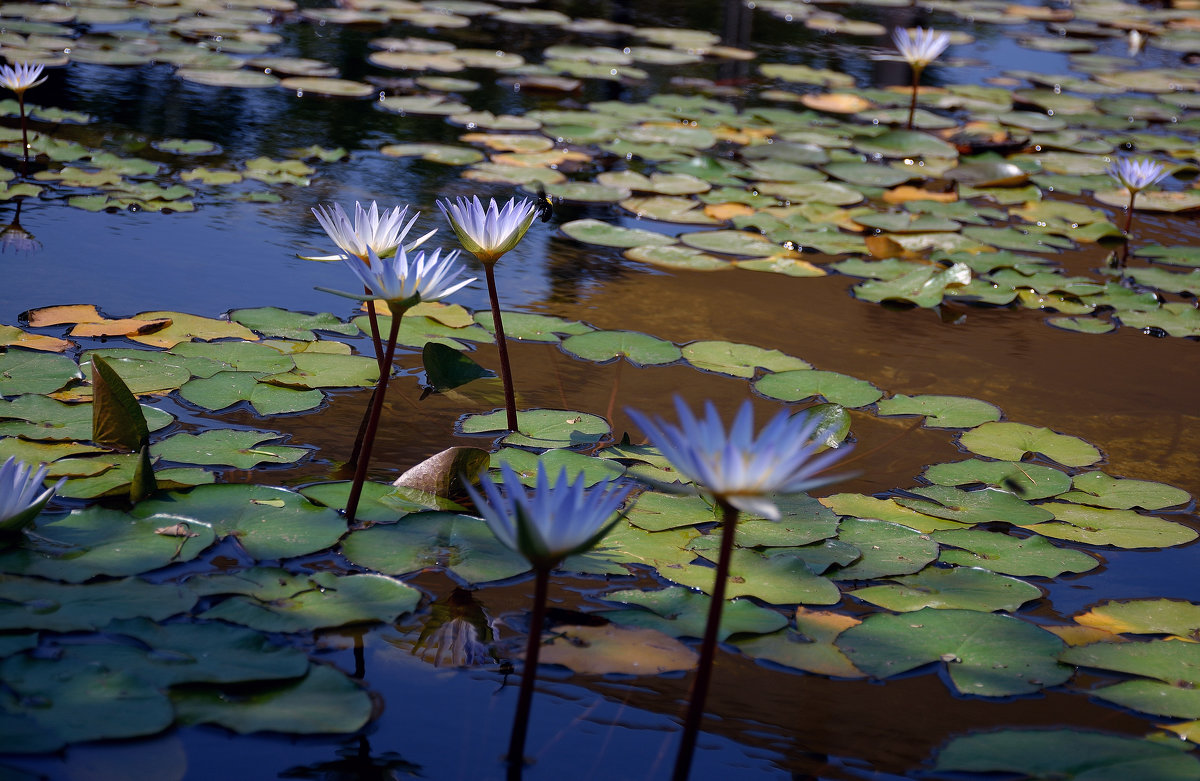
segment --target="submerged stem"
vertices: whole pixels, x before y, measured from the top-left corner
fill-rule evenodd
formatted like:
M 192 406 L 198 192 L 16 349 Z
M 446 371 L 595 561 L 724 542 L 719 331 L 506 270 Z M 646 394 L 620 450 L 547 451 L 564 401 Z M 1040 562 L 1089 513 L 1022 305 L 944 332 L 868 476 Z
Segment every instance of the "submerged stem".
M 720 622 L 724 603 L 738 516 L 738 510 L 718 496 L 717 500 L 723 512 L 722 536 L 708 615 L 701 647 L 697 671 L 693 683 L 684 724 L 684 729 L 672 777 L 673 781 L 687 781 L 704 711 L 715 655 Z
M 517 431 L 517 420 L 514 389 L 499 301 L 495 282 L 494 263 L 483 263 L 492 312 L 494 328 L 499 353 L 501 373 L 504 391 L 508 430 Z
M 363 435 L 360 457 L 356 467 L 352 485 L 346 508 L 347 523 L 353 526 L 364 482 L 388 384 L 401 319 L 404 311 L 394 311 L 386 349 L 386 357 L 381 369 L 379 382 L 374 392 L 368 423 Z
M 549 567 L 536 567 L 535 572 L 535 591 L 518 700 L 507 756 L 508 771 L 507 776 L 508 781 L 519 781 L 524 763 L 524 752 L 541 642 L 548 588 Z

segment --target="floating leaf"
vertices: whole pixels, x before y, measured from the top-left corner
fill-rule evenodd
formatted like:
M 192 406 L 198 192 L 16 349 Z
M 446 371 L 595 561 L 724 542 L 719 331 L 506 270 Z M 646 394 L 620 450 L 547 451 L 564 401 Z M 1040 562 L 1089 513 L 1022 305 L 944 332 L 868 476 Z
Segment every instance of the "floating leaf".
M 1065 501 L 1116 509 L 1131 509 L 1136 507 L 1148 510 L 1158 510 L 1187 503 L 1191 498 L 1187 492 L 1169 485 L 1149 481 L 1115 478 L 1101 472 L 1090 472 L 1077 475 L 1073 478 L 1074 490 L 1063 494 L 1060 498 Z
M 925 470 L 924 477 L 934 484 L 960 486 L 978 482 L 1013 492 L 1019 497 L 1028 500 L 1045 498 L 1063 493 L 1071 486 L 1071 478 L 1059 470 L 1037 464 L 974 459 L 966 461 L 934 465 Z
M 230 466 L 234 468 L 249 469 L 264 463 L 294 463 L 309 452 L 305 449 L 287 446 L 262 444 L 279 438 L 278 434 L 270 432 L 218 429 L 195 434 L 178 433 L 153 445 L 150 452 L 157 458 L 184 463 Z
M 548 409 L 518 410 L 518 430 L 509 434 L 502 440 L 504 444 L 541 447 L 566 447 L 574 445 L 595 444 L 610 434 L 610 426 L 603 418 L 587 413 Z M 492 413 L 469 415 L 459 420 L 458 429 L 465 434 L 499 433 L 508 431 L 505 413 L 501 410 Z
M 42 579 L 0 575 L 0 629 L 34 629 L 61 632 L 98 630 L 113 619 L 145 617 L 157 622 L 189 610 L 198 601 L 195 594 L 180 586 L 172 584 L 153 584 L 134 578 L 127 578 L 86 585 L 68 585 Z
M 1057 657 L 1063 646 L 1062 640 L 1046 630 L 1010 616 L 966 610 L 924 608 L 915 612 L 896 614 L 875 614 L 840 634 L 837 644 L 856 667 L 872 677 L 889 678 L 932 663 L 945 662 L 954 688 L 961 694 L 1000 697 L 1032 693 L 1070 679 L 1072 668 L 1058 663 Z
M 1144 600 L 1110 601 L 1099 605 L 1084 613 L 1075 616 L 1075 621 L 1080 624 L 1114 633 L 1157 634 L 1167 634 L 1191 640 L 1200 640 L 1200 605 L 1185 601 L 1164 599 L 1142 599 Z
M 1028 453 L 1039 453 L 1065 466 L 1081 467 L 1096 463 L 1101 457 L 1099 450 L 1090 444 L 1078 438 L 1056 433 L 1047 428 L 1040 428 L 1013 422 L 990 422 L 962 434 L 960 440 L 963 446 L 975 453 L 1000 460 L 1019 461 Z
M 816 674 L 844 678 L 862 678 L 862 674 L 833 643 L 841 632 L 862 622 L 854 617 L 828 611 L 811 610 L 801 607 L 796 610 L 796 631 L 788 630 L 766 636 L 736 641 L 735 645 L 748 656 Z
M 803 560 L 789 549 L 783 548 L 762 554 L 749 550 L 735 550 L 732 555 L 726 597 L 753 596 L 772 604 L 810 604 L 825 605 L 837 603 L 842 598 L 837 588 L 831 581 L 813 574 Z M 675 582 L 710 594 L 714 584 L 715 568 L 691 564 L 680 568 L 660 569 L 660 575 Z
M 0 354 L 0 396 L 15 396 L 25 394 L 48 394 L 58 390 L 73 380 L 83 378 L 79 368 L 73 360 L 64 356 L 37 352 L 16 348 Z
M 870 580 L 919 572 L 938 557 L 938 546 L 928 536 L 898 524 L 880 520 L 867 520 L 855 518 L 844 518 L 841 523 L 838 532 L 838 541 L 852 545 L 860 551 L 860 557 L 851 564 L 833 570 L 827 575 L 836 580 Z
M 932 536 L 939 543 L 963 550 L 942 549 L 940 561 L 962 567 L 977 567 L 1007 575 L 1055 578 L 1066 572 L 1086 572 L 1098 566 L 1097 560 L 1086 553 L 1068 548 L 1058 548 L 1040 536 L 1020 538 L 997 532 L 964 529 L 935 532 Z
M 985 422 L 998 421 L 1001 415 L 999 408 L 980 400 L 962 397 L 925 395 L 917 396 L 898 395 L 878 402 L 878 411 L 881 416 L 918 414 L 926 416 L 925 425 L 943 428 L 972 428 Z
M 958 609 L 987 612 L 996 611 L 1015 612 L 1023 603 L 1042 597 L 1041 589 L 1026 582 L 978 568 L 960 566 L 947 569 L 929 568 L 915 574 L 887 578 L 893 583 L 857 589 L 849 593 L 867 602 L 900 612 L 918 610 L 923 608 Z
M 636 366 L 659 365 L 672 363 L 680 359 L 681 351 L 673 343 L 641 333 L 625 331 L 593 331 L 588 333 L 570 336 L 561 343 L 563 350 L 582 359 L 601 363 L 624 357 Z
M 1197 532 L 1186 526 L 1131 511 L 1088 507 L 1062 502 L 1047 502 L 1038 506 L 1053 513 L 1054 521 L 1023 526 L 1029 530 L 1048 537 L 1095 545 L 1110 545 L 1121 548 L 1169 547 L 1189 542 L 1197 537 Z
M 603 595 L 606 601 L 636 606 L 644 609 L 602 611 L 600 615 L 620 625 L 653 629 L 673 637 L 691 637 L 698 638 L 703 637 L 710 598 L 683 588 L 672 587 L 655 591 L 628 590 L 618 591 Z M 748 600 L 734 598 L 723 607 L 718 635 L 719 641 L 724 641 L 731 635 L 744 633 L 763 634 L 775 631 L 787 625 L 787 619 L 779 612 L 758 606 Z
M 768 397 L 789 401 L 799 401 L 819 395 L 830 402 L 852 408 L 865 406 L 875 402 L 882 396 L 882 392 L 869 382 L 833 372 L 813 370 L 794 370 L 769 374 L 755 381 L 754 389 Z
M 635 675 L 657 675 L 667 672 L 694 669 L 697 659 L 696 653 L 678 641 L 654 629 L 621 627 L 613 625 L 595 626 L 580 626 L 560 625 L 555 627 L 554 637 L 540 649 L 540 662 L 547 664 L 558 664 L 580 673 L 596 675 L 614 674 Z
M 585 243 L 604 246 L 625 248 L 668 245 L 676 242 L 673 237 L 653 231 L 620 227 L 603 221 L 591 219 L 582 219 L 563 224 L 560 229 L 572 238 Z
M 903 496 L 896 499 L 897 503 L 925 514 L 970 525 L 998 521 L 1021 525 L 1031 524 L 1049 520 L 1054 516 L 1042 506 L 1029 504 L 1008 491 L 988 487 L 980 490 L 966 491 L 953 487 L 937 485 L 912 489 L 911 493 L 928 499 Z

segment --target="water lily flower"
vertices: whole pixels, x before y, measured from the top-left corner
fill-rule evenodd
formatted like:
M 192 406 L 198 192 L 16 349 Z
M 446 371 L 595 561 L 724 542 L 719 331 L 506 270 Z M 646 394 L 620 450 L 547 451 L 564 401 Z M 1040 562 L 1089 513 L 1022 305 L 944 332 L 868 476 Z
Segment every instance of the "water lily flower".
M 688 778 L 710 683 L 740 509 L 774 520 L 781 516 L 771 497 L 775 494 L 798 493 L 839 478 L 819 474 L 848 451 L 847 447 L 816 455 L 824 443 L 815 435 L 820 419 L 781 411 L 755 436 L 751 402 L 744 402 L 727 432 L 713 403 L 707 402 L 703 419 L 695 417 L 685 402 L 676 396 L 675 403 L 680 423 L 676 425 L 628 409 L 629 414 L 682 476 L 697 483 L 697 488 L 711 494 L 722 510 L 721 537 L 707 619 L 672 780 L 684 781 Z
M 368 250 L 372 250 L 381 258 L 391 257 L 401 245 L 419 216 L 418 211 L 405 223 L 408 206 L 391 208 L 380 213 L 376 202 L 372 201 L 368 210 L 356 201 L 353 222 L 340 204 L 334 204 L 330 207 L 319 206 L 311 210 L 334 243 L 342 252 L 366 262 Z M 408 251 L 412 251 L 436 233 L 435 229 L 404 246 Z M 335 255 L 320 259 L 337 259 L 341 256 Z
M 1110 176 L 1134 194 L 1156 183 L 1166 176 L 1167 171 L 1161 163 L 1148 159 L 1134 160 L 1130 158 L 1120 158 L 1109 165 L 1107 171 Z
M 456 261 L 458 251 L 453 251 L 442 257 L 440 248 L 429 254 L 423 250 L 416 253 L 411 259 L 403 246 L 398 247 L 392 257 L 382 258 L 368 245 L 365 264 L 355 256 L 344 254 L 342 260 L 363 284 L 367 291 L 366 295 L 344 292 L 322 287 L 316 289 L 367 302 L 369 307 L 374 300 L 386 300 L 391 313 L 391 324 L 386 346 L 379 354 L 380 380 L 374 391 L 361 437 L 356 440 L 357 449 L 354 455 L 355 471 L 346 507 L 347 521 L 353 525 L 358 506 L 391 372 L 400 325 L 405 311 L 420 302 L 440 300 L 472 282 L 474 278 L 459 280 L 464 267 Z
M 454 203 L 448 199 L 437 203 L 463 246 L 483 264 L 491 308 L 505 398 L 506 419 L 509 430 L 516 430 L 518 425 L 514 386 L 494 273 L 495 263 L 501 256 L 515 247 L 528 230 L 539 210 L 538 204 L 528 199 L 510 199 L 503 207 L 499 207 L 494 199 L 490 199 L 487 209 L 476 195 L 471 199 L 459 197 Z
M 483 494 L 468 484 L 467 489 L 486 523 L 500 542 L 523 556 L 537 569 L 551 569 L 566 557 L 589 549 L 609 530 L 619 517 L 615 514 L 628 495 L 630 488 L 611 484 L 606 480 L 585 491 L 586 478 L 581 474 L 575 481 L 569 481 L 564 467 L 552 484 L 545 469 L 539 466 L 535 489 L 527 494 L 515 471 L 505 463 L 500 469 L 505 493 L 485 475 L 480 479 Z
M 453 203 L 449 199 L 437 201 L 438 205 L 465 249 L 485 264 L 491 264 L 516 246 L 527 231 L 537 213 L 537 205 L 531 200 L 510 198 L 503 207 L 499 207 L 494 199 L 489 199 L 489 205 L 485 208 L 477 195 L 470 199 L 459 197 Z
M 950 45 L 950 37 L 948 33 L 940 33 L 933 30 L 917 27 L 911 36 L 907 29 L 901 27 L 894 30 L 892 38 L 896 47 L 905 61 L 914 69 L 921 70 L 938 57 Z
M 45 489 L 43 485 L 48 469 L 44 464 L 35 468 L 10 456 L 0 468 L 0 532 L 9 533 L 17 531 L 34 518 L 66 480 L 61 478 L 53 487 Z
M 573 481 L 569 481 L 564 467 L 552 484 L 544 465 L 539 464 L 535 488 L 528 494 L 515 471 L 505 463 L 501 469 L 504 493 L 485 474 L 480 478 L 481 492 L 468 485 L 468 491 L 482 517 L 499 541 L 528 560 L 535 571 L 535 587 L 533 607 L 530 617 L 522 677 L 507 757 L 510 778 L 517 777 L 524 762 L 524 749 L 540 650 L 550 571 L 566 557 L 589 549 L 602 538 L 620 517 L 618 513 L 631 488 L 604 481 L 585 491 L 586 478 L 581 474 Z
M 727 433 L 714 404 L 706 402 L 704 418 L 697 419 L 684 401 L 676 396 L 675 403 L 680 423 L 676 425 L 644 415 L 636 410 L 627 411 L 647 436 L 681 475 L 696 483 L 698 489 L 710 493 L 719 501 L 772 520 L 779 520 L 780 515 L 771 495 L 797 493 L 840 479 L 820 473 L 847 453 L 849 448 L 841 448 L 817 455 L 824 442 L 813 437 L 820 420 L 803 414 L 793 415 L 783 409 L 764 426 L 756 437 L 753 430 L 753 409 L 749 401 L 744 401 Z
M 920 77 L 923 70 L 945 50 L 950 42 L 949 34 L 936 32 L 931 29 L 917 27 L 911 36 L 908 30 L 901 27 L 894 30 L 893 41 L 901 56 L 910 66 L 912 73 L 912 92 L 907 123 L 907 128 L 912 130 L 917 100 Z
M 452 251 L 442 257 L 440 248 L 430 254 L 423 250 L 410 257 L 402 246 L 391 257 L 381 257 L 368 246 L 364 263 L 350 255 L 343 255 L 342 260 L 369 291 L 366 295 L 344 292 L 321 287 L 317 289 L 357 300 L 385 300 L 394 314 L 423 301 L 437 301 L 461 289 L 477 279 L 458 280 L 465 267 L 457 262 L 458 250 Z
M 22 133 L 22 145 L 23 155 L 21 173 L 24 174 L 28 163 L 28 156 L 29 148 L 24 98 L 24 94 L 27 90 L 44 82 L 47 77 L 38 78 L 43 70 L 43 65 L 39 64 L 33 65 L 26 63 L 17 63 L 11 66 L 7 65 L 0 66 L 0 83 L 15 93 L 18 99 Z

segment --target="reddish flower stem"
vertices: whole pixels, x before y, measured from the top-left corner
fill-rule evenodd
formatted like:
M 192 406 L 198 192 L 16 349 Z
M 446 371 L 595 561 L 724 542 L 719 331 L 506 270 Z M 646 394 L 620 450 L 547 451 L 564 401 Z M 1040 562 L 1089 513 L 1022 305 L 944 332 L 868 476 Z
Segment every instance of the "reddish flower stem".
M 917 105 L 920 76 L 922 68 L 911 67 L 912 75 L 912 92 L 906 128 L 909 130 L 913 130 L 915 112 Z
M 29 146 L 27 128 L 27 119 L 25 109 L 24 91 L 22 90 L 17 92 L 21 122 L 23 155 L 20 172 L 22 176 L 26 176 L 29 156 Z
M 404 311 L 394 312 L 386 349 L 386 358 L 380 373 L 380 379 L 373 395 L 369 421 L 363 435 L 360 458 L 356 467 L 352 485 L 346 508 L 347 523 L 352 526 L 355 522 L 355 518 L 378 425 L 389 379 L 401 318 Z
M 725 599 L 726 588 L 736 530 L 738 510 L 724 500 L 717 498 L 723 515 L 721 544 L 704 636 L 702 640 L 697 671 L 693 683 L 684 724 L 684 729 L 672 777 L 673 781 L 687 781 L 704 712 L 717 645 L 720 621 Z
M 383 361 L 384 357 L 377 313 L 374 300 L 368 300 L 366 303 L 371 335 L 378 366 L 382 377 L 384 369 Z M 355 439 L 351 454 L 347 463 L 348 467 L 354 468 L 358 465 L 365 433 L 370 417 L 376 390 L 372 388 L 372 393 L 359 427 L 358 434 Z M 365 288 L 366 294 L 372 294 L 371 288 Z
M 500 366 L 505 398 L 508 430 L 516 431 L 518 426 L 512 376 L 494 274 L 494 262 L 492 263 L 483 263 L 492 312 L 494 328 L 500 360 Z

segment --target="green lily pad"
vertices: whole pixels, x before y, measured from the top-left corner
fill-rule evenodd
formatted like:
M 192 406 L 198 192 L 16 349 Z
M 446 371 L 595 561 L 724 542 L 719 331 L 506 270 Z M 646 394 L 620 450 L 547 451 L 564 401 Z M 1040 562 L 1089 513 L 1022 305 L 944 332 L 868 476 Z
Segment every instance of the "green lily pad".
M 984 401 L 964 397 L 927 395 L 911 396 L 898 395 L 889 399 L 882 400 L 877 404 L 878 413 L 885 416 L 896 415 L 926 415 L 925 426 L 943 428 L 971 428 L 987 422 L 1000 420 L 1001 413 L 1000 409 Z
M 632 260 L 648 263 L 662 268 L 698 271 L 708 271 L 729 270 L 733 265 L 727 261 L 697 249 L 675 245 L 653 245 L 635 247 L 625 251 L 624 256 Z
M 502 444 L 549 448 L 598 443 L 612 432 L 609 425 L 602 417 L 586 413 L 564 410 L 536 409 L 517 411 L 518 430 L 507 435 L 502 440 Z M 464 434 L 500 433 L 508 431 L 505 411 L 499 410 L 491 413 L 468 415 L 460 419 L 457 425 L 458 431 Z
M 418 157 L 426 161 L 451 165 L 467 165 L 479 162 L 485 159 L 484 155 L 475 149 L 450 145 L 433 143 L 408 143 L 387 145 L 380 148 L 380 153 L 390 157 Z
M 60 389 L 70 382 L 83 376 L 75 362 L 66 356 L 13 348 L 0 355 L 0 397 L 27 394 L 49 394 Z
M 942 549 L 940 561 L 962 567 L 976 567 L 1003 574 L 1017 576 L 1037 576 L 1053 578 L 1067 572 L 1086 572 L 1098 566 L 1097 559 L 1083 552 L 1067 548 L 1058 548 L 1040 536 L 1020 538 L 1001 533 L 970 529 L 937 531 L 932 536 L 938 543 L 962 550 Z
M 221 410 L 246 400 L 258 414 L 266 416 L 310 410 L 320 406 L 325 398 L 320 390 L 303 390 L 272 385 L 259 381 L 259 375 L 239 371 L 235 372 L 219 372 L 211 377 L 194 379 L 184 384 L 180 390 L 180 395 L 192 403 L 210 410 Z
M 711 523 L 718 519 L 713 507 L 701 497 L 696 495 L 673 495 L 654 492 L 645 492 L 638 496 L 636 502 L 626 515 L 628 522 L 646 531 L 655 532 L 676 528 Z
M 1131 509 L 1136 507 L 1148 510 L 1158 510 L 1187 503 L 1192 498 L 1187 492 L 1169 485 L 1154 482 L 1110 477 L 1102 472 L 1090 472 L 1077 475 L 1073 478 L 1074 490 L 1063 494 L 1061 500 L 1115 509 Z
M 1065 330 L 1091 334 L 1105 334 L 1116 330 L 1116 326 L 1112 323 L 1095 317 L 1075 317 L 1060 316 L 1047 318 L 1047 324 Z
M 745 655 L 816 674 L 844 678 L 861 678 L 864 674 L 856 668 L 834 644 L 835 639 L 846 629 L 859 623 L 855 618 L 837 613 L 799 608 L 796 612 L 796 628 L 761 637 L 739 640 L 734 643 Z
M 182 68 L 175 72 L 178 77 L 185 81 L 206 86 L 257 89 L 274 87 L 281 83 L 277 77 L 258 71 L 220 69 Z
M 853 185 L 876 187 L 894 187 L 916 177 L 917 173 L 902 170 L 882 165 L 858 162 L 835 162 L 824 165 L 823 170 L 831 176 Z
M 904 526 L 926 534 L 934 530 L 963 528 L 959 523 L 927 515 L 900 505 L 893 499 L 880 499 L 867 495 L 842 493 L 829 496 L 819 500 L 825 505 L 840 515 L 846 515 L 866 519 L 886 521 Z
M 590 219 L 582 219 L 563 224 L 560 229 L 572 238 L 585 243 L 603 246 L 624 248 L 658 246 L 674 244 L 676 240 L 672 237 L 658 232 L 641 229 L 626 228 L 598 220 Z
M 282 488 L 241 484 L 219 484 L 198 487 L 186 493 L 172 493 L 163 498 L 140 503 L 134 511 L 139 516 L 160 513 L 176 516 L 181 520 L 194 520 L 210 525 L 219 536 L 233 536 L 250 557 L 260 560 L 273 560 L 308 554 L 330 547 L 346 532 L 345 521 L 332 509 L 315 505 L 299 494 Z
M 8 658 L 0 666 L 0 671 L 9 693 L 0 709 L 0 752 L 47 752 L 56 750 L 68 743 L 96 740 L 129 738 L 155 734 L 169 727 L 174 719 L 174 713 L 165 693 L 127 672 L 96 667 L 88 664 L 72 664 L 20 655 Z
M 1063 661 L 1085 667 L 1109 670 L 1145 677 L 1154 680 L 1132 680 L 1092 690 L 1091 695 L 1127 707 L 1157 715 L 1191 719 L 1200 717 L 1200 644 L 1169 640 L 1151 640 L 1125 643 L 1100 642 L 1067 649 L 1059 656 Z
M 399 615 L 414 610 L 420 599 L 420 592 L 396 580 L 382 575 L 356 574 L 340 576 L 328 571 L 287 578 L 286 574 L 279 570 L 274 577 L 291 580 L 295 588 L 287 597 L 264 600 L 253 594 L 229 597 L 201 615 L 205 618 L 218 619 L 268 632 L 299 632 L 369 621 L 393 622 Z
M 0 401 L 0 436 L 19 436 L 27 439 L 60 441 L 69 440 L 87 441 L 92 436 L 92 404 L 67 404 L 41 395 L 27 394 L 8 401 Z M 170 424 L 175 419 L 167 413 L 152 407 L 140 405 L 150 431 L 156 431 Z
M 143 617 L 159 621 L 190 610 L 197 600 L 195 593 L 174 584 L 153 584 L 134 578 L 127 578 L 86 585 L 63 584 L 39 579 L 0 574 L 0 630 L 45 630 L 59 632 L 97 630 L 115 619 Z
M 1077 467 L 1088 466 L 1100 460 L 1100 451 L 1092 445 L 1078 438 L 1056 433 L 1047 428 L 1041 428 L 1013 422 L 989 422 L 962 434 L 960 440 L 961 444 L 972 452 L 992 458 L 1011 461 L 1019 461 L 1028 453 L 1037 453 L 1066 466 Z
M 263 307 L 259 308 L 235 310 L 229 313 L 230 320 L 252 329 L 265 336 L 286 339 L 310 341 L 317 339 L 313 331 L 323 331 L 351 336 L 357 334 L 358 330 L 353 324 L 345 323 L 332 314 L 324 313 L 314 315 L 298 312 L 294 312 L 274 307 Z
M 361 686 L 333 667 L 313 664 L 307 676 L 299 681 L 246 695 L 234 696 L 214 687 L 173 691 L 171 698 L 180 722 L 187 724 L 210 723 L 222 726 L 241 734 L 266 731 L 299 734 L 346 734 L 356 732 L 370 721 L 373 710 L 371 698 Z
M 176 562 L 190 561 L 215 541 L 212 527 L 200 522 L 181 522 L 179 516 L 158 514 L 134 518 L 123 512 L 95 505 L 64 516 L 35 520 L 33 533 L 21 548 L 0 552 L 0 571 L 32 575 L 79 584 L 98 575 L 123 576 L 148 572 Z
M 1001 611 L 1014 612 L 1024 603 L 1042 597 L 1042 590 L 1023 581 L 978 568 L 960 566 L 947 569 L 932 567 L 915 574 L 888 578 L 890 584 L 864 587 L 850 592 L 855 597 L 890 610 L 904 612 L 926 608 L 947 609 L 959 609 L 987 612 Z
M 508 549 L 497 540 L 483 521 L 463 515 L 435 512 L 408 515 L 395 524 L 379 525 L 349 534 L 342 546 L 344 555 L 356 564 L 388 574 L 398 575 L 433 568 L 446 569 L 469 584 L 505 579 L 530 570 L 530 566 L 524 558 Z
M 847 566 L 837 568 L 826 574 L 835 580 L 871 580 L 918 572 L 938 557 L 938 546 L 928 536 L 901 525 L 883 520 L 867 520 L 849 517 L 842 520 L 838 532 L 838 540 L 854 546 L 861 552 L 861 556 Z
M 375 384 L 379 378 L 378 361 L 364 356 L 305 352 L 291 355 L 296 368 L 260 378 L 260 382 L 295 389 L 308 389 L 338 387 L 368 387 Z M 380 328 L 385 328 L 381 321 Z
M 657 195 L 653 196 L 626 198 L 619 203 L 621 207 L 641 218 L 673 223 L 711 225 L 718 224 L 720 221 L 710 216 L 701 208 L 701 203 L 686 197 Z
M 1002 521 L 1016 525 L 1026 525 L 1049 520 L 1054 516 L 1039 505 L 1029 504 L 1008 491 L 988 487 L 980 490 L 967 491 L 954 487 L 937 485 L 912 489 L 911 493 L 927 499 L 897 497 L 897 503 L 925 514 L 971 525 L 996 521 Z
M 625 468 L 614 460 L 590 456 L 566 449 L 555 449 L 539 454 L 513 447 L 505 447 L 493 454 L 490 460 L 490 468 L 497 468 L 502 464 L 508 464 L 517 474 L 522 484 L 531 487 L 536 485 L 539 469 L 550 475 L 557 475 L 564 470 L 572 483 L 582 476 L 587 487 L 605 480 L 612 480 L 624 474 Z M 485 456 L 487 451 L 478 451 Z
M 782 251 L 779 246 L 761 234 L 742 231 L 723 230 L 719 231 L 701 231 L 685 233 L 679 238 L 685 245 L 704 251 L 741 256 L 758 257 Z
M 270 432 L 220 429 L 205 431 L 196 435 L 184 433 L 175 434 L 151 446 L 151 454 L 157 458 L 184 463 L 212 465 L 223 465 L 241 469 L 249 469 L 264 463 L 293 463 L 308 453 L 307 449 L 265 443 L 279 438 L 278 434 Z
M 809 363 L 776 350 L 722 341 L 698 341 L 684 346 L 681 351 L 682 357 L 695 367 L 703 370 L 737 377 L 752 378 L 759 368 L 769 372 L 811 369 Z
M 933 484 L 947 486 L 958 486 L 979 483 L 1007 490 L 1026 500 L 1040 499 L 1058 495 L 1069 489 L 1071 485 L 1071 477 L 1059 470 L 1038 464 L 972 459 L 966 461 L 933 465 L 927 468 L 923 476 Z
M 1064 682 L 1071 677 L 1072 668 L 1058 663 L 1057 658 L 1064 642 L 1053 634 L 1030 623 L 1004 615 L 967 610 L 924 608 L 918 611 L 900 614 L 873 614 L 859 625 L 846 630 L 837 638 L 837 644 L 856 667 L 874 678 L 889 678 L 932 663 L 945 662 L 954 688 L 961 694 L 991 697 L 1001 697 L 1032 693 Z
M 955 264 L 945 269 L 932 266 L 917 269 L 893 280 L 871 280 L 854 286 L 854 295 L 861 300 L 877 303 L 886 300 L 892 300 L 912 303 L 922 307 L 934 307 L 941 303 L 943 296 L 954 288 L 963 286 L 971 281 L 971 270 L 963 264 Z
M 1027 778 L 1069 778 L 1090 781 L 1124 781 L 1135 778 L 1183 781 L 1200 777 L 1200 760 L 1186 752 L 1186 745 L 1179 741 L 1175 744 L 1131 737 L 1068 729 L 1005 729 L 999 731 L 954 737 L 941 751 L 936 758 L 936 769 L 941 772 L 1018 774 Z
M 672 363 L 680 359 L 682 355 L 680 349 L 672 343 L 646 334 L 626 331 L 593 331 L 588 333 L 570 336 L 561 343 L 561 348 L 566 352 L 585 360 L 601 363 L 624 357 L 636 366 L 660 365 Z
M 1144 599 L 1124 601 L 1111 601 L 1101 604 L 1082 614 L 1075 616 L 1076 622 L 1085 626 L 1099 628 L 1112 633 L 1155 634 L 1166 634 L 1190 640 L 1200 640 L 1200 605 L 1185 601 L 1164 599 Z
M 803 604 L 829 605 L 837 603 L 842 598 L 838 588 L 830 580 L 813 574 L 803 559 L 790 549 L 784 548 L 761 553 L 745 549 L 733 550 L 726 594 L 729 599 L 741 596 L 752 596 L 774 605 Z M 690 564 L 678 568 L 660 569 L 659 574 L 671 581 L 708 593 L 712 590 L 716 571 L 713 567 Z
M 604 600 L 644 608 L 636 609 L 602 611 L 598 614 L 622 626 L 655 629 L 673 637 L 702 637 L 711 598 L 684 588 L 673 587 L 654 591 L 629 590 L 617 591 L 604 595 Z M 732 599 L 723 608 L 718 633 L 719 640 L 724 641 L 734 634 L 763 634 L 776 631 L 787 625 L 787 619 L 780 612 L 761 607 L 746 599 Z
M 569 335 L 587 333 L 593 330 L 593 327 L 584 323 L 546 315 L 506 312 L 502 315 L 506 338 L 524 341 L 553 343 L 559 341 L 559 334 Z M 491 333 L 495 331 L 491 312 L 476 312 L 474 320 Z
M 957 149 L 951 144 L 927 133 L 909 130 L 891 130 L 872 138 L 856 139 L 854 145 L 857 151 L 870 155 L 876 154 L 888 158 L 937 157 L 944 158 L 956 158 L 958 154 Z
M 811 370 L 794 370 L 769 374 L 755 381 L 754 389 L 766 396 L 786 401 L 799 401 L 820 395 L 829 402 L 851 408 L 862 407 L 878 401 L 883 392 L 868 382 L 834 372 Z
M 420 95 L 390 96 L 381 99 L 374 104 L 383 110 L 403 115 L 424 115 L 449 116 L 468 113 L 471 109 L 468 105 L 437 94 Z
M 1131 511 L 1090 507 L 1063 502 L 1047 502 L 1038 506 L 1053 513 L 1055 520 L 1023 526 L 1029 530 L 1048 537 L 1095 545 L 1110 545 L 1121 548 L 1135 548 L 1168 547 L 1189 542 L 1197 537 L 1197 532 L 1187 526 Z
M 1122 325 L 1150 330 L 1158 329 L 1176 337 L 1200 336 L 1200 311 L 1189 302 L 1169 302 L 1151 311 L 1121 311 L 1117 316 Z

